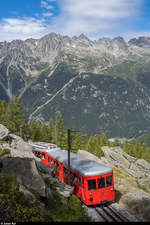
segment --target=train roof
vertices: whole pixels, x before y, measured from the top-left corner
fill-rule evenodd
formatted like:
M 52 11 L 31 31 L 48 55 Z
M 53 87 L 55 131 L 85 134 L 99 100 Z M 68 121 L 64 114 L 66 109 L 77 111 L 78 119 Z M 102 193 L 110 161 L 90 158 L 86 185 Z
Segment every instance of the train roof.
M 34 147 L 36 148 L 32 151 L 34 151 L 47 152 L 55 150 L 60 150 L 60 148 L 58 147 L 50 148 L 46 148 Z
M 83 176 L 94 176 L 98 175 L 105 174 L 112 172 L 112 169 L 109 167 L 91 160 L 84 158 L 77 154 L 71 152 L 70 155 L 70 165 L 72 169 L 76 171 Z M 49 150 L 48 155 L 57 160 L 61 162 L 62 164 L 67 166 L 68 164 L 68 151 L 59 149 L 54 149 L 50 151 Z
M 42 142 L 36 142 L 28 141 L 28 142 L 33 148 L 33 150 L 39 150 L 45 152 L 47 152 L 52 149 L 56 149 L 59 147 L 55 144 Z

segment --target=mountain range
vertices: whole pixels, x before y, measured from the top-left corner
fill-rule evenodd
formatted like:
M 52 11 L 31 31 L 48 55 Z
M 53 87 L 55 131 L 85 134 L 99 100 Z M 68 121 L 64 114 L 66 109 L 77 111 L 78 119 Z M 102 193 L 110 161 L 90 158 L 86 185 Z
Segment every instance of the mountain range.
M 27 112 L 30 121 L 33 119 L 39 121 L 48 122 L 50 117 L 55 117 L 57 111 L 61 111 L 66 129 L 71 124 L 80 129 L 104 129 L 104 132 L 110 137 L 115 136 L 131 138 L 141 135 L 150 130 L 150 37 L 144 37 L 134 38 L 127 42 L 121 37 L 117 37 L 113 39 L 107 38 L 103 38 L 94 41 L 89 39 L 84 35 L 69 37 L 54 33 L 51 33 L 39 39 L 15 40 L 11 42 L 0 42 L 0 100 L 8 101 L 17 95 Z

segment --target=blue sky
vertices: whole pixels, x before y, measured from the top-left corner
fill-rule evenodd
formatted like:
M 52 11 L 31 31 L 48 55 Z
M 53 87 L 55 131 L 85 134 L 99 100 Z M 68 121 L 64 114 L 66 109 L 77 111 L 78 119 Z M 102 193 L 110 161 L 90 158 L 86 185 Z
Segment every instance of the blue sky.
M 134 37 L 145 36 L 150 36 L 150 0 L 20 0 L 1 0 L 0 15 L 0 41 L 11 41 L 15 39 L 39 38 L 51 32 L 59 33 L 63 35 L 67 35 L 71 37 L 75 35 L 77 36 L 83 33 L 91 39 L 96 40 L 103 37 L 108 37 L 113 38 L 117 36 L 121 36 L 128 40 Z

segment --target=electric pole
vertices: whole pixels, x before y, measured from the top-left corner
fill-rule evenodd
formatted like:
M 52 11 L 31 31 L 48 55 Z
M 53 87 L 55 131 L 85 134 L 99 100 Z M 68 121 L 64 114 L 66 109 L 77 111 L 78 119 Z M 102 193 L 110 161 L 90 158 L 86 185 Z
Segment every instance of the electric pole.
M 70 176 L 70 158 L 71 144 L 71 131 L 69 128 L 67 132 L 68 136 L 68 183 L 70 186 L 70 179 L 71 181 Z

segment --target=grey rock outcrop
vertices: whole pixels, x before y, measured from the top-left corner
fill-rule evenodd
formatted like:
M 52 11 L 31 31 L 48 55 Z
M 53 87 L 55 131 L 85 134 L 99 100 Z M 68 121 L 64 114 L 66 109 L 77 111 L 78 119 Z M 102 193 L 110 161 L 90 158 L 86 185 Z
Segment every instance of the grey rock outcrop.
M 9 131 L 4 125 L 0 124 L 0 140 L 5 140 L 8 136 L 10 132 Z
M 30 145 L 26 142 L 20 137 L 16 135 L 11 133 L 4 125 L 0 124 L 0 140 L 2 140 L 6 141 L 0 144 L 0 149 L 9 149 L 10 151 L 10 152 L 9 156 L 11 157 L 28 158 L 39 160 L 33 153 L 32 150 L 32 146 Z
M 91 153 L 84 150 L 80 150 L 80 148 L 77 153 L 78 154 L 82 156 L 83 157 L 87 158 L 87 159 L 95 161 L 101 163 L 101 159 L 97 157 Z
M 86 158 L 90 160 L 96 161 L 96 162 L 104 164 L 109 166 L 109 164 L 107 160 L 106 161 L 105 157 L 101 157 L 101 159 L 97 157 L 91 153 L 84 150 L 80 150 L 80 148 L 77 153 L 77 154 L 81 155 L 81 156 Z
M 124 170 L 126 172 L 130 175 L 138 179 L 140 179 L 145 178 L 150 179 L 150 165 L 146 160 L 142 159 L 138 159 L 129 155 L 125 152 L 119 147 L 111 147 L 105 146 L 101 148 L 104 154 L 105 158 L 108 162 L 109 164 L 117 167 Z
M 45 183 L 38 171 L 34 159 L 10 158 L 0 158 L 1 170 L 0 172 L 3 173 L 7 173 L 12 175 L 17 181 L 21 186 L 21 190 L 25 189 L 24 188 L 28 190 L 32 193 L 34 194 L 38 194 L 40 196 L 45 197 Z

